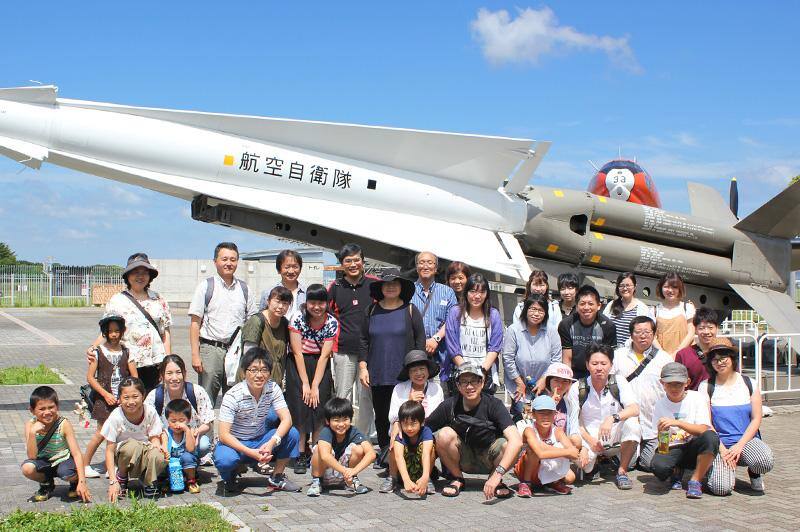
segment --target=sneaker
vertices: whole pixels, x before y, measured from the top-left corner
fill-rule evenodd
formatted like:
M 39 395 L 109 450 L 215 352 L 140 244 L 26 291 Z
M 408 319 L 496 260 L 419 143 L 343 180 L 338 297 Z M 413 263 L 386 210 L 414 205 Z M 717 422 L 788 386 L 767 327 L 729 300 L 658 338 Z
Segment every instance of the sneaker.
M 273 474 L 267 478 L 268 484 L 273 490 L 292 492 L 299 492 L 302 488 L 287 478 L 285 473 L 280 474 Z
M 365 494 L 369 492 L 369 488 L 361 483 L 360 479 L 356 476 L 353 476 L 352 482 L 352 486 L 347 487 L 357 495 Z
M 693 480 L 689 480 L 687 486 L 686 497 L 692 499 L 698 499 L 702 498 L 702 485 L 700 481 Z
M 627 474 L 618 474 L 616 477 L 616 484 L 619 490 L 628 490 L 632 489 L 633 485 L 631 480 Z
M 760 476 L 750 477 L 751 489 L 754 491 L 763 493 L 765 490 L 765 488 L 763 476 L 759 475 Z
M 195 494 L 199 494 L 201 490 L 199 486 L 196 482 L 192 482 L 194 483 L 187 483 L 187 489 L 190 493 Z
M 159 490 L 156 484 L 155 483 L 144 486 L 143 491 L 143 496 L 146 498 L 154 499 L 157 497 Z
M 33 500 L 36 502 L 43 502 L 49 499 L 55 487 L 53 479 L 47 482 L 39 484 L 39 488 L 35 494 L 34 493 Z
M 544 489 L 549 492 L 561 495 L 567 495 L 571 494 L 572 490 L 564 481 L 565 480 L 561 479 L 557 481 L 546 485 L 545 484 Z M 619 489 L 624 489 L 623 487 Z
M 319 478 L 313 478 L 311 484 L 306 493 L 310 497 L 320 497 L 322 490 L 321 482 Z
M 428 495 L 432 495 L 436 493 L 436 489 L 434 484 L 433 482 L 429 480 L 427 484 L 426 492 Z
M 682 490 L 683 488 L 682 481 L 682 477 L 675 476 L 671 478 L 670 483 L 671 487 L 669 488 L 672 490 Z
M 233 494 L 242 492 L 243 488 L 239 480 L 239 475 L 232 475 L 230 479 L 224 481 L 224 494 Z
M 201 466 L 214 466 L 214 464 L 213 457 L 211 452 L 208 453 L 199 459 L 199 465 Z
M 396 482 L 394 478 L 390 475 L 384 479 L 379 488 L 379 493 L 391 493 L 395 491 L 396 487 Z
M 524 498 L 528 498 L 532 497 L 532 492 L 530 484 L 527 482 L 520 482 L 518 486 L 516 491 L 518 497 Z
M 305 454 L 300 454 L 296 459 L 294 467 L 294 473 L 298 475 L 305 475 L 310 464 L 310 460 L 309 456 Z
M 89 465 L 86 465 L 84 469 L 86 479 L 87 478 L 100 478 L 101 474 L 98 470 Z

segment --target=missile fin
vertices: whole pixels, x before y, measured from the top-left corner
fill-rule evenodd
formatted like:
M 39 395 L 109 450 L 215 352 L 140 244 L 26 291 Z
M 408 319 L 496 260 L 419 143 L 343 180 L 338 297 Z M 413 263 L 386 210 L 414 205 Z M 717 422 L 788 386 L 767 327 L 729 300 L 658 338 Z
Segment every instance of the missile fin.
M 800 235 L 800 181 L 790 185 L 776 196 L 764 204 L 748 216 L 737 223 L 734 227 L 737 229 L 775 238 L 791 239 Z
M 174 122 L 195 127 L 223 132 L 270 143 L 365 161 L 384 166 L 426 174 L 496 190 L 508 177 L 521 161 L 527 159 L 532 140 L 523 139 L 335 123 L 151 108 L 145 108 L 59 98 L 59 105 L 115 112 Z
M 24 165 L 34 169 L 39 169 L 42 163 L 48 156 L 48 152 L 47 148 L 27 142 L 0 136 L 0 155 L 4 155 Z
M 21 87 L 9 88 L 0 88 L 0 100 L 6 100 L 24 103 L 52 105 L 56 104 L 57 100 L 56 96 L 58 88 L 52 85 L 42 85 L 40 86 Z
M 796 304 L 788 294 L 753 285 L 737 284 L 730 284 L 731 288 L 751 306 L 757 313 L 763 317 L 775 332 L 786 334 L 800 332 L 800 313 L 797 309 Z
M 699 217 L 723 222 L 733 224 L 737 223 L 737 219 L 731 211 L 730 207 L 725 201 L 718 191 L 709 186 L 697 183 L 691 182 L 687 184 L 692 215 Z

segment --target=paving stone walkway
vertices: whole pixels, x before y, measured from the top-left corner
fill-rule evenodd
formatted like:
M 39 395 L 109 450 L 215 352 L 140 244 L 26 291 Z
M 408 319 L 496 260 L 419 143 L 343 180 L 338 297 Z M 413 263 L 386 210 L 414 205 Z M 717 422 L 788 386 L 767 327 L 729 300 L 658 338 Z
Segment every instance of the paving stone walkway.
M 312 500 L 301 493 L 267 493 L 264 477 L 251 473 L 245 477 L 247 488 L 241 496 L 223 497 L 215 469 L 206 469 L 200 495 L 181 494 L 161 497 L 158 504 L 183 504 L 199 501 L 214 501 L 223 505 L 254 530 L 343 530 L 347 529 L 406 530 L 492 530 L 547 529 L 640 530 L 644 528 L 671 530 L 758 530 L 762 532 L 799 529 L 800 519 L 800 464 L 795 449 L 800 430 L 800 407 L 781 407 L 773 417 L 765 419 L 761 432 L 776 454 L 775 470 L 766 477 L 767 494 L 761 496 L 749 490 L 746 472 L 740 467 L 737 488 L 732 497 L 718 498 L 706 494 L 701 501 L 688 501 L 681 492 L 671 492 L 649 474 L 633 473 L 634 489 L 625 493 L 616 489 L 609 478 L 579 485 L 572 496 L 541 495 L 528 500 L 516 498 L 483 502 L 482 481 L 475 476 L 458 498 L 449 499 L 437 494 L 424 500 L 407 500 L 398 494 L 381 494 L 376 491 L 381 479 L 370 469 L 359 476 L 373 491 L 360 497 L 338 490 Z M 78 386 L 85 381 L 85 348 L 96 334 L 100 309 L 1 309 L 6 313 L 44 333 L 43 337 L 0 315 L 0 366 L 44 363 L 61 371 L 76 384 L 55 386 L 62 400 L 62 411 L 76 424 L 72 409 L 78 397 Z M 66 485 L 57 489 L 54 497 L 42 504 L 28 500 L 37 487 L 19 473 L 19 465 L 25 458 L 22 430 L 28 415 L 28 397 L 34 386 L 0 386 L 0 474 L 5 488 L 0 499 L 0 515 L 16 508 L 60 511 L 79 505 L 64 500 Z M 188 358 L 188 321 L 183 310 L 174 312 L 174 351 Z M 105 498 L 106 479 L 91 479 L 89 484 L 96 501 Z M 77 429 L 83 447 L 94 429 Z M 289 474 L 297 483 L 306 484 L 311 477 Z M 101 461 L 102 447 L 94 462 Z M 48 334 L 59 342 L 46 339 Z

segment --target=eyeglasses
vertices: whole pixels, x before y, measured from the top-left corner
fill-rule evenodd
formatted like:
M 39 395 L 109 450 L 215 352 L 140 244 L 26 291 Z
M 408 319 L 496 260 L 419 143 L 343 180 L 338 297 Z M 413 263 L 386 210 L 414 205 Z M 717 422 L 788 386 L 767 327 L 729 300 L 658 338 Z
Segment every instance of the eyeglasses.
M 543 315 L 545 314 L 545 310 L 537 307 L 530 307 L 528 310 L 528 314 L 534 314 Z
M 459 379 L 458 381 L 459 385 L 466 387 L 472 386 L 477 387 L 481 385 L 483 379 L 479 378 L 474 378 L 470 379 Z
M 271 373 L 270 369 L 264 368 L 249 368 L 245 371 L 250 374 L 255 376 L 256 375 L 267 375 Z
M 638 330 L 634 330 L 632 334 L 634 336 L 640 336 L 644 337 L 653 336 L 653 331 L 649 330 L 644 330 L 642 331 Z
M 618 285 L 618 288 L 623 289 L 633 289 L 635 286 L 636 285 L 625 283 Z
M 731 357 L 727 356 L 717 356 L 711 359 L 712 364 L 714 363 L 719 364 L 728 363 L 731 359 Z
M 347 258 L 342 261 L 343 266 L 344 265 L 353 265 L 358 264 L 362 262 L 362 260 L 359 256 L 359 258 Z

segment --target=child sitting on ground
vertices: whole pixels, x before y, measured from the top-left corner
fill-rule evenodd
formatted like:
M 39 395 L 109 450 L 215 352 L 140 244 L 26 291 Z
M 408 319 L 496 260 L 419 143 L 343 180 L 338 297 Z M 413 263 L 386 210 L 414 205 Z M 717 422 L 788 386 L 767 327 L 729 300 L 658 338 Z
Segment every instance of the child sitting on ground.
M 425 411 L 421 403 L 414 401 L 407 401 L 400 406 L 398 413 L 398 419 L 400 426 L 400 432 L 393 443 L 392 451 L 389 455 L 389 482 L 382 486 L 380 491 L 386 493 L 394 491 L 398 480 L 402 482 L 405 492 L 421 496 L 435 493 L 435 487 L 430 479 L 433 464 L 435 460 L 434 439 L 431 429 L 424 425 Z
M 169 402 L 165 408 L 165 416 L 168 422 L 167 430 L 162 435 L 162 445 L 169 450 L 170 456 L 178 458 L 180 461 L 188 491 L 193 494 L 199 493 L 201 488 L 197 485 L 196 472 L 198 461 L 196 454 L 196 440 L 193 436 L 188 424 L 191 420 L 192 405 L 186 400 L 182 399 L 176 399 Z
M 138 377 L 135 362 L 130 361 L 127 348 L 121 344 L 121 339 L 125 331 L 125 321 L 123 317 L 116 315 L 109 315 L 99 321 L 100 332 L 106 341 L 95 349 L 96 357 L 89 364 L 87 375 L 87 382 L 93 388 L 95 398 L 92 405 L 88 405 L 91 409 L 91 417 L 97 421 L 96 431 L 88 443 L 83 459 L 87 478 L 95 478 L 100 476 L 99 472 L 90 466 L 92 460 L 96 451 L 103 439 L 101 432 L 104 423 L 110 414 L 118 405 L 117 398 L 119 385 L 122 379 L 130 376 Z
M 143 383 L 139 378 L 129 377 L 120 382 L 118 399 L 120 407 L 112 412 L 104 425 L 101 433 L 106 440 L 106 466 L 110 476 L 116 467 L 116 476 L 109 481 L 108 497 L 110 502 L 114 502 L 126 493 L 129 475 L 139 478 L 144 485 L 144 496 L 153 499 L 158 491 L 156 481 L 167 465 L 168 450 L 160 444 L 163 426 L 159 416 L 151 405 L 144 405 L 145 388 Z
M 70 421 L 59 416 L 59 401 L 55 390 L 47 385 L 35 388 L 29 399 L 30 412 L 35 417 L 25 423 L 25 440 L 28 459 L 22 463 L 22 472 L 25 477 L 39 483 L 39 489 L 33 497 L 36 502 L 46 501 L 55 489 L 54 478 L 57 476 L 69 483 L 68 498 L 80 498 L 87 503 L 91 496 L 85 479 L 82 456 Z
M 546 490 L 556 494 L 567 495 L 572 491 L 568 484 L 574 483 L 575 475 L 570 468 L 570 461 L 579 459 L 579 451 L 561 428 L 555 426 L 554 421 L 557 409 L 556 401 L 548 395 L 540 395 L 534 399 L 531 405 L 533 412 L 533 423 L 528 417 L 516 425 L 521 430 L 526 449 L 514 468 L 520 483 L 516 494 L 521 497 L 531 497 L 531 483 L 543 486 Z
M 327 401 L 324 407 L 326 426 L 321 429 L 318 442 L 311 459 L 312 473 L 312 482 L 307 492 L 307 496 L 320 496 L 323 486 L 340 485 L 344 483 L 347 488 L 358 494 L 368 493 L 369 489 L 360 482 L 357 475 L 375 460 L 376 454 L 371 443 L 352 423 L 354 412 L 352 404 L 347 399 L 334 397 Z

